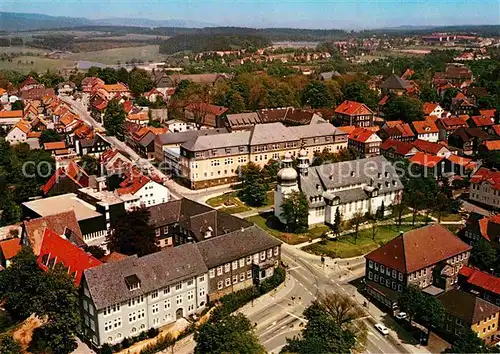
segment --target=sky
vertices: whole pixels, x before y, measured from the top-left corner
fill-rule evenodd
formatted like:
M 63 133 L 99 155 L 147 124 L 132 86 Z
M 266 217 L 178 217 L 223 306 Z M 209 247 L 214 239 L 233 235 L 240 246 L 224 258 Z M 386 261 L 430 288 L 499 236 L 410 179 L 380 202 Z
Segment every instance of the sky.
M 317 28 L 363 29 L 368 28 L 393 27 L 404 25 L 449 25 L 472 24 L 500 24 L 500 0 L 333 0 L 312 0 L 306 1 L 288 0 L 137 0 L 0 0 L 0 11 L 40 13 L 57 16 L 84 17 L 92 19 L 114 18 L 145 18 L 159 20 L 188 20 L 225 26 Z

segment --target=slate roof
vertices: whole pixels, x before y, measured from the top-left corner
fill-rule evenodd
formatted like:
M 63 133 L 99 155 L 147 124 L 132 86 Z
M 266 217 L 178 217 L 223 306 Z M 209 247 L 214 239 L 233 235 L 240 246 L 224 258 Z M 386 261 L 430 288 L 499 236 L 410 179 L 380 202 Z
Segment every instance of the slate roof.
M 213 129 L 191 130 L 183 132 L 171 132 L 163 134 L 158 134 L 157 138 L 162 145 L 182 144 L 199 136 L 210 136 L 218 134 L 224 134 L 229 132 L 226 128 L 216 128 L 218 129 Z
M 391 74 L 380 86 L 381 88 L 388 89 L 400 89 L 404 90 L 411 85 L 406 81 L 402 79 L 398 76 L 395 74 Z
M 462 319 L 466 324 L 471 325 L 477 323 L 482 320 L 494 315 L 500 311 L 500 308 L 472 294 L 456 289 L 452 289 L 436 297 L 443 304 L 445 311 L 455 317 Z
M 385 193 L 402 190 L 403 186 L 392 164 L 387 161 L 384 156 L 377 156 L 368 158 L 309 167 L 308 174 L 299 176 L 300 187 L 301 191 L 305 193 L 311 206 L 320 206 L 325 204 L 323 200 L 316 201 L 314 197 L 322 196 L 327 192 L 328 198 L 339 197 L 341 203 L 368 198 L 367 192 L 364 191 L 361 186 L 341 191 L 333 191 L 336 188 L 348 187 L 352 185 L 359 185 L 372 186 L 379 189 L 379 193 Z
M 470 251 L 472 247 L 465 243 L 443 226 L 439 224 L 433 224 L 424 227 L 408 231 L 393 239 L 384 245 L 365 256 L 365 258 L 399 271 L 405 274 L 407 274 L 438 263 L 455 256 L 464 252 Z
M 247 131 L 243 131 L 239 132 L 235 132 L 216 135 L 218 136 L 215 140 L 212 136 L 199 136 L 195 139 L 190 140 L 182 144 L 182 147 L 190 151 L 204 151 L 214 149 L 239 146 L 244 145 L 248 145 L 251 134 L 251 132 Z
M 273 247 L 281 245 L 281 242 L 270 236 L 258 226 L 254 225 L 249 228 L 232 232 L 228 234 L 213 238 L 207 239 L 196 244 L 208 269 L 248 256 Z
M 230 114 L 229 114 L 225 117 L 227 117 L 227 121 L 229 126 L 234 129 L 237 128 L 245 127 L 249 127 L 262 122 L 257 112 L 252 112 L 248 113 Z
M 107 263 L 97 267 L 86 270 L 84 274 L 92 298 L 97 311 L 110 305 L 127 301 L 130 299 L 187 279 L 206 273 L 207 269 L 197 245 L 192 243 L 188 243 L 174 248 L 167 248 L 163 250 L 143 257 L 131 256 L 119 261 Z M 140 280 L 140 288 L 131 292 L 126 286 L 125 278 L 135 276 Z

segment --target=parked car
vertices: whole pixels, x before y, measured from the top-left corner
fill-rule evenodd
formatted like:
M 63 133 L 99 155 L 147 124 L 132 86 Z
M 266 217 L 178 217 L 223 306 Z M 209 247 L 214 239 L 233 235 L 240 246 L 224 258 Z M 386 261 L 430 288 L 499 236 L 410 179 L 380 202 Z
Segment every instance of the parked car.
M 405 319 L 407 318 L 407 314 L 404 312 L 398 312 L 395 316 L 396 319 L 401 320 Z
M 378 324 L 375 324 L 375 328 L 381 333 L 384 335 L 388 335 L 389 333 L 389 331 L 387 327 L 380 323 L 376 323 Z

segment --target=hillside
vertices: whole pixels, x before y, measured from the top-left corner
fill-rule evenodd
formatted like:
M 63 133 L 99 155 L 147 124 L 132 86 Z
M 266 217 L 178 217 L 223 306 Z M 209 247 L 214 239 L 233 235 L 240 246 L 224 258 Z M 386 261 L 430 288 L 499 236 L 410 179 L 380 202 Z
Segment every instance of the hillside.
M 178 52 L 189 51 L 196 53 L 208 51 L 216 51 L 253 48 L 260 48 L 268 46 L 272 43 L 263 36 L 236 34 L 184 34 L 172 37 L 160 43 L 159 49 L 160 53 L 167 54 L 173 54 Z
M 0 12 L 0 31 L 23 31 L 40 29 L 59 28 L 66 27 L 87 26 L 92 24 L 92 21 L 84 18 L 58 17 L 40 14 L 18 13 Z

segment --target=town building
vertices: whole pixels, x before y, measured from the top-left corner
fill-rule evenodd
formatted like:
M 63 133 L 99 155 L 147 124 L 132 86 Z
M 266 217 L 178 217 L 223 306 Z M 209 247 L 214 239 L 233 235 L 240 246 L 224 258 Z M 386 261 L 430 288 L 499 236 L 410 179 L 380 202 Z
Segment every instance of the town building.
M 412 142 L 413 146 L 417 148 L 418 150 L 427 154 L 434 155 L 441 157 L 444 157 L 450 154 L 451 154 L 451 152 L 444 144 L 418 139 Z
M 272 159 L 277 160 L 283 157 L 286 152 L 297 155 L 300 149 L 304 148 L 310 161 L 312 161 L 315 153 L 325 150 L 336 153 L 348 147 L 347 134 L 327 123 L 322 123 L 298 126 L 286 127 L 281 123 L 256 124 L 250 131 L 240 131 L 217 135 L 217 139 L 207 135 L 198 136 L 180 145 L 180 157 L 181 175 L 186 185 L 193 189 L 205 188 L 217 185 L 232 183 L 237 181 L 240 167 L 252 162 L 262 167 Z
M 460 128 L 467 128 L 468 126 L 466 122 L 466 117 L 448 117 L 446 118 L 437 119 L 436 124 L 439 130 L 439 140 L 447 141 L 449 136 L 455 131 Z
M 433 142 L 437 142 L 439 139 L 439 130 L 437 126 L 433 121 L 429 120 L 423 121 L 415 121 L 411 123 L 412 127 L 417 139 Z
M 470 293 L 457 289 L 453 289 L 437 296 L 437 300 L 443 305 L 445 312 L 444 324 L 440 329 L 456 339 L 461 337 L 464 327 L 470 328 L 473 331 L 487 344 L 494 342 L 498 332 L 499 316 L 500 308 Z
M 463 266 L 459 273 L 459 282 L 461 289 L 470 293 L 495 305 L 500 306 L 500 278 L 489 273 L 473 268 Z
M 473 155 L 481 144 L 482 142 L 492 138 L 488 133 L 479 128 L 459 128 L 448 136 L 448 145 L 461 150 L 463 154 L 468 155 Z
M 75 192 L 79 189 L 89 186 L 89 177 L 82 167 L 72 160 L 68 165 L 57 169 L 51 177 L 42 187 L 42 191 L 45 196 L 51 196 Z
M 359 102 L 346 100 L 335 108 L 335 117 L 343 126 L 369 127 L 374 125 L 374 113 L 369 107 L 364 104 Z
M 495 169 L 489 169 L 485 167 L 481 167 L 471 176 L 470 182 L 469 197 L 471 201 L 479 203 L 492 209 L 498 210 L 500 207 L 500 172 Z
M 402 195 L 403 186 L 393 166 L 382 156 L 374 157 L 310 167 L 306 150 L 301 150 L 299 157 L 298 173 L 291 165 L 291 154 L 287 153 L 282 162 L 283 167 L 278 173 L 278 182 L 275 192 L 275 205 L 274 212 L 276 217 L 285 222 L 282 215 L 281 206 L 287 195 L 293 191 L 301 191 L 306 195 L 309 205 L 308 225 L 323 223 L 333 225 L 337 208 L 345 221 L 349 220 L 356 213 L 366 214 L 367 213 L 374 214 L 383 207 L 386 211 L 390 205 L 398 204 Z
M 0 127 L 8 129 L 15 125 L 24 118 L 24 114 L 23 110 L 15 110 L 13 111 L 0 111 Z
M 395 140 L 406 142 L 411 142 L 415 139 L 415 135 L 411 127 L 408 123 L 403 123 L 405 122 L 399 120 L 397 121 L 386 121 L 382 128 L 379 132 L 380 137 L 384 140 L 389 138 Z
M 471 117 L 466 121 L 469 127 L 474 128 L 479 128 L 483 130 L 488 133 L 493 125 L 495 124 L 494 118 L 489 117 L 480 115 L 481 116 L 473 116 Z
M 468 218 L 466 222 L 465 226 L 463 230 L 461 230 L 461 235 L 468 243 L 472 244 L 482 239 L 484 239 L 491 243 L 494 247 L 498 247 L 500 244 L 500 214 L 490 216 L 486 216 L 475 213 L 471 213 Z
M 411 143 L 390 139 L 386 139 L 380 146 L 380 151 L 383 156 L 389 159 L 398 159 L 409 158 L 416 154 L 419 150 Z
M 444 110 L 439 104 L 440 103 L 425 102 L 423 106 L 424 116 L 429 116 L 442 117 Z
M 356 150 L 361 158 L 376 156 L 380 154 L 380 146 L 383 140 L 372 130 L 364 128 L 355 128 L 353 132 L 349 134 L 348 139 L 348 147 Z
M 410 285 L 416 286 L 431 295 L 436 295 L 452 288 L 457 282 L 460 269 L 468 264 L 470 253 L 472 247 L 462 241 L 442 225 L 438 224 L 434 224 L 402 233 L 381 247 L 365 256 L 366 260 L 365 280 L 367 293 L 389 308 L 394 309 L 397 305 L 397 300 L 402 290 Z
M 445 158 L 440 156 L 433 155 L 418 151 L 416 154 L 409 158 L 410 162 L 415 165 L 420 166 L 424 173 L 424 176 L 438 178 L 442 176 L 445 172 Z
M 20 120 L 20 121 L 16 123 L 8 133 L 5 139 L 9 144 L 13 145 L 27 142 L 31 130 L 31 126 L 29 122 L 24 120 Z

